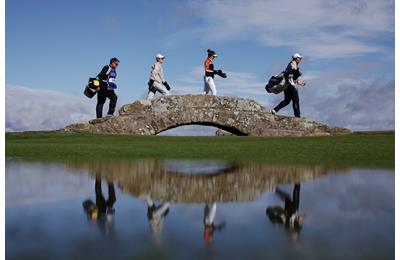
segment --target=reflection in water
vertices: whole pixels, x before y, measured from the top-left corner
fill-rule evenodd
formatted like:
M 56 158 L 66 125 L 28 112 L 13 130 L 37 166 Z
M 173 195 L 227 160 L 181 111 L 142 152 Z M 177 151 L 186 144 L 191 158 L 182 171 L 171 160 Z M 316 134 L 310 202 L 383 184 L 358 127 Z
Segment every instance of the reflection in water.
M 169 203 L 165 203 L 163 202 L 158 205 L 156 205 L 154 201 L 149 197 L 147 199 L 146 197 L 147 209 L 147 215 L 150 228 L 154 238 L 157 243 L 161 243 L 162 230 L 164 222 L 165 219 L 169 212 Z
M 272 223 L 279 223 L 291 231 L 292 237 L 297 238 L 305 215 L 298 213 L 300 190 L 299 182 L 334 173 L 336 169 L 332 170 L 322 166 L 287 166 L 250 163 L 235 164 L 217 161 L 207 161 L 203 164 L 199 161 L 148 161 L 124 161 L 102 162 L 96 161 L 80 163 L 67 163 L 68 167 L 83 170 L 89 174 L 96 173 L 96 205 L 90 200 L 84 201 L 84 208 L 91 219 L 106 219 L 101 222 L 108 233 L 110 229 L 113 211 L 112 207 L 115 201 L 114 187 L 112 181 L 116 181 L 122 191 L 131 193 L 134 197 L 146 199 L 148 224 L 152 235 L 157 244 L 161 244 L 163 226 L 170 207 L 170 203 L 198 203 L 205 204 L 203 222 L 204 226 L 203 239 L 208 244 L 212 243 L 214 232 L 222 230 L 225 226 L 225 222 L 219 223 L 214 223 L 217 206 L 217 202 L 253 201 L 265 191 L 274 191 L 285 203 L 284 208 L 277 206 L 268 208 L 266 212 Z M 100 176 L 108 180 L 109 194 L 109 200 L 105 201 L 101 192 Z M 284 183 L 295 183 L 292 198 L 276 186 Z M 192 170 L 195 174 L 189 174 Z
M 275 192 L 282 201 L 284 201 L 284 208 L 277 206 L 273 207 L 269 207 L 266 209 L 266 213 L 272 223 L 280 224 L 290 231 L 292 235 L 292 238 L 297 239 L 301 229 L 304 219 L 306 215 L 298 212 L 300 200 L 300 183 L 295 183 L 293 190 L 292 198 L 289 194 L 277 187 Z
M 179 170 L 179 162 L 175 161 L 177 165 L 173 167 L 164 161 L 148 160 L 146 161 L 118 161 L 104 162 L 100 161 L 80 162 L 66 162 L 67 167 L 89 174 L 95 172 L 107 179 L 116 181 L 123 192 L 127 192 L 138 198 L 150 197 L 154 200 L 165 201 L 172 203 L 194 203 L 209 204 L 217 202 L 242 202 L 256 200 L 263 192 L 275 190 L 276 185 L 287 183 L 299 183 L 326 175 L 342 173 L 344 169 L 331 168 L 323 166 L 299 166 L 269 165 L 251 162 L 225 164 L 223 168 L 215 167 L 216 171 L 212 173 L 208 171 L 206 175 L 197 175 L 183 174 Z M 211 162 L 207 161 L 207 169 L 210 169 Z M 219 167 L 222 162 L 215 162 Z M 198 168 L 201 168 L 201 164 L 197 162 Z M 188 168 L 184 162 L 184 169 Z M 172 167 L 176 171 L 171 171 Z
M 232 172 L 234 170 L 233 165 L 225 161 L 212 161 L 206 160 L 202 161 L 196 160 L 184 160 L 186 161 L 178 160 L 164 160 L 160 162 L 161 166 L 165 171 L 178 174 L 185 175 L 212 175 Z
M 104 230 L 106 234 L 112 234 L 113 230 L 113 216 L 115 212 L 113 206 L 116 201 L 114 186 L 113 182 L 109 181 L 107 182 L 108 186 L 108 198 L 106 201 L 102 192 L 101 182 L 100 178 L 96 176 L 95 183 L 95 190 L 96 204 L 90 199 L 85 200 L 82 204 L 84 210 L 87 215 L 88 219 L 92 220 L 97 222 L 100 228 L 100 229 Z
M 241 259 L 394 259 L 394 170 L 361 169 L 344 170 L 319 166 L 284 166 L 253 163 L 230 163 L 214 165 L 207 161 L 207 170 L 201 169 L 190 175 L 191 166 L 186 163 L 183 168 L 178 160 L 174 166 L 165 167 L 165 161 L 149 161 L 72 162 L 60 163 L 13 161 L 6 162 L 6 259 Z M 84 201 L 83 206 L 90 221 L 84 221 L 81 205 L 84 198 L 93 198 Z M 302 211 L 307 212 L 307 222 L 302 229 L 303 216 Z M 297 240 L 301 231 L 301 248 Z M 114 214 L 113 206 L 117 206 L 118 214 Z M 296 243 L 292 243 L 287 234 L 294 238 Z M 201 162 L 196 162 L 195 167 L 202 167 Z M 229 227 L 224 229 L 226 219 Z M 309 181 L 321 177 L 318 181 Z M 113 239 L 108 238 L 111 233 Z
M 268 207 L 266 212 L 272 223 L 279 223 L 292 232 L 292 236 L 296 237 L 301 229 L 301 225 L 305 215 L 298 212 L 300 191 L 300 182 L 328 174 L 328 168 L 316 166 L 288 166 L 266 165 L 253 163 L 231 164 L 217 161 L 214 166 L 212 161 L 205 161 L 203 170 L 201 162 L 195 160 L 192 166 L 189 161 L 180 162 L 176 161 L 149 161 L 92 162 L 78 163 L 68 163 L 69 167 L 85 169 L 88 174 L 96 172 L 96 205 L 100 202 L 105 206 L 97 205 L 99 213 L 93 209 L 92 201 L 85 201 L 84 206 L 89 215 L 94 215 L 97 219 L 97 214 L 104 214 L 106 210 L 101 211 L 102 208 L 112 208 L 115 198 L 112 182 L 108 180 L 109 186 L 110 199 L 105 201 L 101 194 L 99 176 L 112 180 L 117 181 L 122 191 L 128 192 L 137 198 L 146 198 L 148 221 L 151 233 L 156 243 L 161 244 L 162 232 L 165 219 L 169 212 L 170 203 L 205 203 L 203 222 L 204 226 L 203 239 L 208 244 L 212 243 L 214 232 L 222 230 L 225 226 L 225 222 L 219 223 L 214 222 L 218 202 L 249 201 L 254 200 L 265 191 L 274 191 L 285 203 L 284 209 L 280 206 Z M 276 185 L 290 182 L 295 183 L 292 198 Z M 195 174 L 190 174 L 190 170 L 194 167 L 196 168 Z M 335 170 L 329 172 L 335 174 Z
M 204 226 L 204 239 L 208 244 L 212 243 L 212 239 L 214 231 L 218 231 L 222 230 L 225 226 L 225 222 L 223 222 L 219 224 L 214 223 L 215 216 L 216 214 L 216 210 L 217 206 L 216 203 L 212 203 L 210 206 L 210 204 L 206 204 L 204 210 L 204 216 L 203 220 Z

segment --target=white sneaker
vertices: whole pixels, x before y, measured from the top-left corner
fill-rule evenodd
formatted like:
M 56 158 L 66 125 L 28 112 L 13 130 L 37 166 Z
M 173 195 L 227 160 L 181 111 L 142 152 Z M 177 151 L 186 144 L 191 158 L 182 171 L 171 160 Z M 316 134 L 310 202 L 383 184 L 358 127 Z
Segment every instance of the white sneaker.
M 276 111 L 273 109 L 271 109 L 270 112 L 271 113 L 274 115 L 276 114 Z

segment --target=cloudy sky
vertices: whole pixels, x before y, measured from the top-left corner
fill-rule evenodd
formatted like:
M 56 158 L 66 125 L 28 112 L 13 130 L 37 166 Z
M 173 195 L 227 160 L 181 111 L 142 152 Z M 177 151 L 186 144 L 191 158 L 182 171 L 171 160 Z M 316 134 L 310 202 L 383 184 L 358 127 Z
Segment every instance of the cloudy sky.
M 214 65 L 228 73 L 228 79 L 217 78 L 216 83 L 219 95 L 227 95 L 254 99 L 269 108 L 275 106 L 284 96 L 265 93 L 264 86 L 268 78 L 284 69 L 293 53 L 299 52 L 305 57 L 300 66 L 308 85 L 300 89 L 300 101 L 302 116 L 325 123 L 343 126 L 358 130 L 394 129 L 394 0 L 333 0 L 329 1 L 311 0 L 296 1 L 292 0 L 257 0 L 135 1 L 98 1 L 6 0 L 6 131 L 56 129 L 70 123 L 85 121 L 95 117 L 95 101 L 85 98 L 82 92 L 88 77 L 95 76 L 111 57 L 116 56 L 121 61 L 117 71 L 119 106 L 144 97 L 147 89 L 146 84 L 155 55 L 160 52 L 167 56 L 164 66 L 166 77 L 173 89 L 173 94 L 202 93 L 202 65 L 208 48 L 214 49 L 219 55 Z M 172 134 L 211 133 L 210 128 L 189 126 L 175 129 Z M 279 112 L 286 115 L 292 115 L 292 107 L 288 106 Z

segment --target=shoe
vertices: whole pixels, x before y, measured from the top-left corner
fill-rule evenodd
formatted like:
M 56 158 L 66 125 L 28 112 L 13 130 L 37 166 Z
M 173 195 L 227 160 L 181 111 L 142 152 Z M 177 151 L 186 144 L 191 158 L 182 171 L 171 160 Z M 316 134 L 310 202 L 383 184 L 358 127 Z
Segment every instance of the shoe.
M 271 113 L 274 115 L 277 113 L 274 109 L 271 109 L 270 112 Z

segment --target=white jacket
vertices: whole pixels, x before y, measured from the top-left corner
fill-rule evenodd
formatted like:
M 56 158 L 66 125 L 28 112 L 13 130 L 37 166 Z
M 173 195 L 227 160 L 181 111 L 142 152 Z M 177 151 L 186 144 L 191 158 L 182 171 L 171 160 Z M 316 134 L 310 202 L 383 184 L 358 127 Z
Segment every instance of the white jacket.
M 156 62 L 156 63 L 152 65 L 152 71 L 151 69 L 150 79 L 162 84 L 164 81 L 165 83 L 164 75 L 163 71 L 162 64 L 158 62 Z

